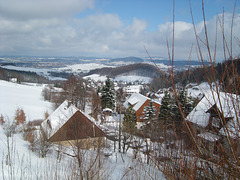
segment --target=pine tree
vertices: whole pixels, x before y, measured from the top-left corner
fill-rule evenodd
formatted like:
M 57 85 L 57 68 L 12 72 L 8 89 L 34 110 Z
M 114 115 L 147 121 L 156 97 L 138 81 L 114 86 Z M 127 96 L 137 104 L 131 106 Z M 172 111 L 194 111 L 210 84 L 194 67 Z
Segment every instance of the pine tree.
M 159 109 L 159 113 L 158 117 L 159 123 L 164 124 L 162 125 L 167 125 L 171 123 L 172 119 L 171 118 L 171 99 L 170 95 L 168 91 L 165 91 L 164 97 L 162 99 L 161 105 Z
M 112 82 L 109 77 L 108 77 L 106 81 L 105 80 L 105 85 L 103 87 L 101 91 L 102 96 L 101 97 L 102 108 L 104 109 L 105 108 L 109 108 L 113 110 L 114 110 L 115 106 L 115 93 L 114 86 Z
M 156 119 L 157 115 L 156 117 L 157 110 L 155 106 L 154 107 L 153 102 L 154 101 L 150 100 L 149 105 L 144 107 L 144 112 L 143 110 L 144 118 L 148 124 L 149 123 L 155 121 L 157 118 Z
M 150 100 L 149 105 L 144 107 L 143 114 L 144 114 L 143 117 L 146 123 L 144 128 L 146 132 L 149 132 L 152 136 L 153 132 L 157 129 L 154 127 L 157 127 L 157 118 L 158 120 L 157 110 L 155 106 L 154 107 L 153 102 L 154 101 Z
M 177 98 L 178 101 L 175 101 L 175 103 L 173 107 L 173 115 L 174 121 L 177 126 L 181 125 L 182 122 L 186 116 L 190 113 L 193 108 L 193 101 L 189 96 L 188 98 L 187 93 L 184 87 L 183 90 L 182 90 L 178 93 Z

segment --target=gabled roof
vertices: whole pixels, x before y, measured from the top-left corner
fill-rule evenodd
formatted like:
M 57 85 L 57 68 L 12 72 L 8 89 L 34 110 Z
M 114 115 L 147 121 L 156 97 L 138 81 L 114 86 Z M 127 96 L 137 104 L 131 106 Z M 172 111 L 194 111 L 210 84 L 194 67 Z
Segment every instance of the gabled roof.
M 235 139 L 239 139 L 240 135 L 240 117 L 239 113 L 237 117 L 236 115 L 233 119 L 229 121 L 225 127 L 221 128 L 219 132 L 221 135 L 230 137 Z
M 47 119 L 41 123 L 41 127 L 45 133 L 45 135 L 47 136 L 47 140 L 48 139 L 52 136 L 69 120 L 78 110 L 75 106 L 72 105 L 71 106 L 69 101 L 65 100 L 55 111 L 53 111 Z
M 206 140 L 211 142 L 215 142 L 219 140 L 220 138 L 221 137 L 217 135 L 210 132 L 203 132 L 205 133 L 198 134 L 198 138 L 199 137 Z
M 151 100 L 151 99 L 143 95 L 138 93 L 135 93 L 131 95 L 129 99 L 125 101 L 123 105 L 124 105 L 125 108 L 127 108 L 131 105 L 132 105 L 134 110 L 137 111 L 147 100 Z M 154 101 L 152 102 L 159 104 L 160 106 L 160 102 Z
M 92 118 L 81 111 L 69 102 L 70 101 L 65 100 L 55 111 L 50 114 L 50 115 L 46 120 L 41 123 L 41 128 L 44 132 L 46 136 L 47 139 L 50 139 L 56 133 L 76 114 L 81 114 L 85 117 L 92 123 L 96 126 L 96 125 L 92 120 Z
M 233 137 L 234 131 L 236 136 L 236 131 L 238 132 L 239 136 L 240 135 L 238 130 L 236 129 L 239 129 L 239 125 L 238 121 L 239 117 L 239 97 L 234 94 L 232 94 L 221 92 L 218 95 L 216 92 L 212 91 L 208 91 L 202 99 L 186 118 L 186 120 L 193 123 L 205 128 L 208 125 L 209 121 L 210 113 L 208 113 L 208 110 L 214 106 L 218 107 L 217 108 L 222 114 L 225 118 L 233 118 L 227 124 L 228 129 L 231 130 L 230 136 Z M 226 135 L 223 128 L 226 128 L 224 127 L 219 131 L 222 135 Z
M 134 110 L 136 111 L 145 103 L 148 98 L 149 100 L 149 98 L 138 93 L 133 93 L 128 100 L 125 101 L 123 105 L 124 105 L 125 108 L 127 108 L 131 105 L 132 105 Z

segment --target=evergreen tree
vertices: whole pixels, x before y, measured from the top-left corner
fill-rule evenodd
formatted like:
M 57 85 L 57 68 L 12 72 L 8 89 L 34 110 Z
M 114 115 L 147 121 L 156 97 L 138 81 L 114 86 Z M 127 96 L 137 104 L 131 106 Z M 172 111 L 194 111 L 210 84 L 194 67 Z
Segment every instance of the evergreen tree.
M 105 108 L 109 108 L 113 110 L 114 110 L 115 106 L 115 93 L 114 86 L 112 82 L 109 77 L 108 77 L 106 81 L 105 80 L 105 85 L 103 87 L 101 91 L 102 96 L 101 97 L 102 108 L 104 109 Z
M 143 110 L 144 118 L 148 124 L 149 123 L 155 121 L 156 121 L 157 117 L 156 119 L 157 115 L 156 117 L 157 110 L 155 106 L 154 107 L 153 102 L 154 101 L 150 100 L 149 105 L 144 107 L 144 112 Z
M 162 125 L 167 125 L 171 123 L 172 119 L 171 118 L 171 99 L 170 95 L 168 91 L 165 91 L 164 97 L 162 99 L 161 105 L 159 109 L 159 116 L 158 114 L 159 123 L 164 124 Z
M 154 127 L 157 127 L 157 116 L 158 118 L 157 114 L 157 110 L 155 106 L 154 107 L 153 102 L 154 101 L 150 100 L 149 105 L 144 107 L 143 114 L 144 114 L 143 117 L 146 123 L 145 128 L 144 126 L 145 131 L 151 133 L 149 134 L 153 134 L 153 132 L 157 129 Z
M 183 90 L 180 91 L 177 96 L 177 100 L 176 100 L 174 105 L 173 106 L 173 110 L 172 112 L 175 124 L 178 126 L 181 125 L 182 122 L 186 116 L 190 113 L 193 108 L 193 101 L 189 96 L 188 98 L 187 93 L 184 87 Z

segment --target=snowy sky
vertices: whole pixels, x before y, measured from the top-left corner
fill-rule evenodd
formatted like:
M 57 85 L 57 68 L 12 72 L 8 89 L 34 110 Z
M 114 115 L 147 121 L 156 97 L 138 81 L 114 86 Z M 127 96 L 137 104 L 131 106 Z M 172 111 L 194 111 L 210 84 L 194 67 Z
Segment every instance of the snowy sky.
M 170 0 L 33 0 L 0 0 L 0 55 L 58 56 L 85 56 L 108 57 L 124 57 L 128 56 L 147 57 L 144 47 L 144 45 L 151 55 L 155 56 L 168 58 L 168 52 L 166 40 L 169 39 L 169 46 L 171 47 L 173 7 L 173 2 Z M 189 6 L 189 0 L 176 0 L 175 5 L 175 59 L 188 59 L 192 45 L 193 43 L 192 59 L 197 59 L 196 52 L 196 46 Z M 206 18 L 211 46 L 213 50 L 216 37 L 216 20 L 217 14 L 222 22 L 223 6 L 224 8 L 224 27 L 226 39 L 230 49 L 230 30 L 235 0 L 204 0 Z M 233 33 L 233 56 L 239 55 L 240 30 L 240 2 L 237 3 L 235 14 Z M 197 31 L 203 40 L 204 31 L 202 23 L 202 5 L 201 0 L 192 0 L 191 3 Z M 218 25 L 217 30 L 217 59 L 221 61 L 223 57 L 221 28 Z M 205 49 L 203 48 L 205 58 L 207 57 Z

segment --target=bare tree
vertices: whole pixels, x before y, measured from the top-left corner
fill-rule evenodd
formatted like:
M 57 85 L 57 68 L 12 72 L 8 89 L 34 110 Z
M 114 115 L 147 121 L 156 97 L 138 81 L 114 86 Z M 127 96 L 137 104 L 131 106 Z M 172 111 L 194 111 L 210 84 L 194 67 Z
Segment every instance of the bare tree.
M 79 78 L 76 76 L 73 75 L 68 78 L 68 79 L 64 84 L 64 89 L 66 93 L 66 99 L 67 99 L 73 103 L 76 107 L 84 111 L 85 109 L 86 104 L 88 95 L 87 90 L 87 81 L 84 80 Z
M 224 31 L 224 11 L 222 21 L 218 16 L 216 24 L 222 30 L 223 44 L 223 51 L 225 54 L 225 61 L 230 61 L 232 66 L 230 68 L 226 66 L 224 73 L 220 76 L 215 71 L 217 32 L 216 28 L 216 37 L 214 49 L 211 49 L 207 28 L 207 23 L 205 19 L 204 5 L 204 1 L 202 0 L 202 5 L 204 32 L 205 37 L 201 39 L 197 32 L 190 3 L 190 8 L 193 24 L 193 28 L 195 32 L 198 55 L 201 62 L 205 80 L 208 84 L 210 89 L 209 94 L 214 99 L 207 98 L 205 106 L 211 106 L 208 112 L 210 115 L 209 122 L 213 125 L 217 119 L 218 123 L 213 127 L 209 125 L 201 134 L 198 131 L 193 125 L 187 121 L 186 116 L 187 115 L 178 96 L 178 89 L 175 84 L 175 76 L 173 67 L 169 68 L 170 78 L 165 81 L 171 82 L 173 95 L 179 110 L 182 123 L 178 125 L 181 130 L 187 139 L 188 142 L 182 141 L 184 137 L 179 137 L 175 125 L 177 124 L 173 124 L 173 130 L 174 144 L 166 146 L 162 143 L 158 143 L 158 150 L 151 154 L 152 160 L 158 167 L 168 178 L 173 179 L 239 179 L 240 173 L 239 147 L 239 134 L 240 130 L 239 115 L 240 110 L 239 103 L 239 96 L 233 93 L 239 92 L 239 74 L 236 66 L 235 59 L 239 59 L 238 57 L 234 57 L 232 52 L 233 30 L 234 18 L 236 3 L 235 4 L 232 19 L 232 24 L 230 34 L 231 40 L 229 45 L 225 39 L 226 35 Z M 171 51 L 167 41 L 167 45 L 169 49 L 169 58 L 170 64 L 174 65 L 174 9 L 173 12 L 173 36 L 172 47 Z M 207 51 L 209 66 L 204 63 L 203 49 L 204 47 Z M 180 84 L 183 84 L 183 79 L 189 76 L 186 72 L 180 81 Z M 211 104 L 211 101 L 218 105 L 216 106 Z M 214 135 L 208 135 L 210 131 Z M 226 109 L 228 113 L 228 116 L 226 116 Z M 214 137 L 216 139 L 210 139 Z M 188 144 L 189 142 L 191 149 Z
M 98 121 L 98 117 L 101 113 L 101 99 L 99 95 L 98 94 L 95 89 L 92 89 L 91 94 L 91 113 L 93 118 L 97 121 Z

